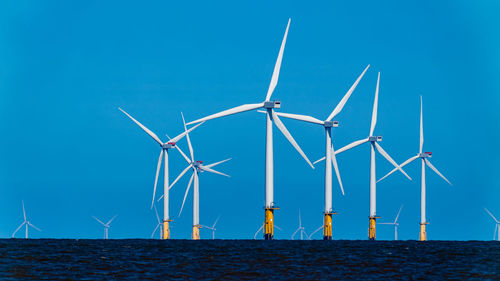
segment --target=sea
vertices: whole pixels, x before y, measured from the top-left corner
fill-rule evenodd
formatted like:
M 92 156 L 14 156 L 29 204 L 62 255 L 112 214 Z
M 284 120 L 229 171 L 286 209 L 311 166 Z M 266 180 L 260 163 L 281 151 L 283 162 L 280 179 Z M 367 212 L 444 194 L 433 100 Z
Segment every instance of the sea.
M 21 239 L 0 239 L 0 280 L 500 280 L 500 242 L 494 241 L 359 241 L 351 240 L 317 241 L 277 240 L 272 241 L 252 240 L 166 240 L 126 239 L 120 240 Z

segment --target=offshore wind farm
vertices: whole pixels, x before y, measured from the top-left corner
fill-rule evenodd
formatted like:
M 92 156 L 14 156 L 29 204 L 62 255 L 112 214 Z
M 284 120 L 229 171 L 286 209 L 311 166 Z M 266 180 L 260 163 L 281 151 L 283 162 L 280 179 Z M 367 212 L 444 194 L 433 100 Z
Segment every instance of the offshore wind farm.
M 471 15 L 491 4 L 440 3 L 425 8 L 423 2 L 404 8 L 384 3 L 357 6 L 351 3 L 323 3 L 318 10 L 299 3 L 252 4 L 232 3 L 241 11 L 235 14 L 216 3 L 188 8 L 184 3 L 150 3 L 138 6 L 82 3 L 80 8 L 70 3 L 59 6 L 1 4 L 0 31 L 0 108 L 1 119 L 0 160 L 0 279 L 27 280 L 84 279 L 88 280 L 241 279 L 319 280 L 324 279 L 499 279 L 500 239 L 497 171 L 499 102 L 495 94 L 500 88 L 495 78 L 500 71 L 492 46 L 500 46 L 491 34 L 498 30 Z M 446 21 L 435 15 L 446 12 Z M 461 14 L 451 8 L 463 7 Z

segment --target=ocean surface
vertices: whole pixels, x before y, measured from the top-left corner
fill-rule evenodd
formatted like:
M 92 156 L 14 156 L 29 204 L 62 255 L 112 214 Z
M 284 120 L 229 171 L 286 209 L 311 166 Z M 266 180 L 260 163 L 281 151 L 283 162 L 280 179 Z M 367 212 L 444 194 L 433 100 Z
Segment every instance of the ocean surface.
M 345 240 L 331 241 L 294 241 L 280 240 L 270 241 L 248 240 L 173 240 L 167 241 L 138 239 L 120 240 L 6 239 L 0 239 L 0 280 L 204 280 L 378 280 L 382 279 L 395 280 L 500 280 L 500 242 L 458 241 L 430 241 L 426 242 L 408 241 L 349 241 Z

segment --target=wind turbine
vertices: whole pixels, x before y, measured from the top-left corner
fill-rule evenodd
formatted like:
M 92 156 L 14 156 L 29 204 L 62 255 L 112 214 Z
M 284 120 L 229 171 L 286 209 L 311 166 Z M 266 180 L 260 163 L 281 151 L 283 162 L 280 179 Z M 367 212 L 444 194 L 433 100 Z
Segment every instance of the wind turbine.
M 160 231 L 160 239 L 163 239 L 163 230 L 162 232 L 163 227 L 162 223 L 160 219 L 157 211 L 156 204 L 154 205 L 154 209 L 158 223 L 155 228 L 151 235 L 151 239 L 152 237 L 153 239 L 154 235 L 158 229 L 159 227 Z
M 394 225 L 395 236 L 395 240 L 398 240 L 398 234 L 397 229 L 399 225 L 398 220 L 398 218 L 403 207 L 403 205 L 401 205 L 401 206 L 394 221 L 395 222 L 387 223 L 378 223 L 381 224 L 390 225 Z
M 25 238 L 28 239 L 28 227 L 30 226 L 37 230 L 41 232 L 42 230 L 32 224 L 27 218 L 24 205 L 24 201 L 22 201 L 23 213 L 24 220 L 22 224 L 16 229 L 12 235 L 12 238 L 14 238 L 17 231 L 21 229 L 22 226 L 25 226 Z
M 299 228 L 292 234 L 291 239 L 292 240 L 294 240 L 294 237 L 299 230 L 300 232 L 300 240 L 303 240 L 303 236 L 305 233 L 306 238 L 309 240 L 309 235 L 308 237 L 307 233 L 301 223 L 301 219 L 300 208 L 299 211 Z
M 493 218 L 496 224 L 495 225 L 495 229 L 493 237 L 493 241 L 494 240 L 500 241 L 500 229 L 499 231 L 500 225 L 500 221 L 496 219 L 493 215 L 488 209 L 484 208 L 487 213 Z M 498 232 L 498 237 L 497 235 Z
M 187 134 L 184 132 L 166 142 L 162 142 L 158 136 L 139 122 L 126 112 L 120 108 L 118 109 L 125 114 L 160 145 L 161 149 L 160 155 L 158 161 L 155 179 L 151 208 L 153 208 L 155 198 L 155 194 L 159 175 L 162 163 L 164 157 L 164 195 L 163 193 L 164 201 L 164 205 L 162 235 L 161 235 L 163 239 L 170 239 L 170 233 L 169 222 L 171 222 L 169 215 L 169 170 L 168 157 L 169 149 L 175 148 L 180 150 L 175 144 Z M 189 129 L 188 133 L 198 127 L 201 123 Z
M 409 179 L 411 179 L 380 145 L 378 142 L 382 141 L 382 136 L 374 136 L 373 134 L 377 120 L 378 99 L 380 76 L 380 71 L 378 75 L 373 108 L 372 117 L 369 135 L 367 138 L 356 141 L 343 147 L 334 153 L 338 154 L 355 147 L 365 143 L 370 143 L 371 152 L 370 171 L 370 205 L 369 228 L 369 240 L 375 240 L 376 236 L 376 218 L 380 218 L 376 214 L 376 178 L 375 151 L 377 151 L 386 159 Z M 314 162 L 316 163 L 325 159 L 324 157 Z
M 426 229 L 426 225 L 429 223 L 426 220 L 426 194 L 425 171 L 425 165 L 429 166 L 432 170 L 442 178 L 449 184 L 452 185 L 451 182 L 442 175 L 429 160 L 432 156 L 432 152 L 426 152 L 422 153 L 423 149 L 424 138 L 423 133 L 423 116 L 422 95 L 420 98 L 421 102 L 420 121 L 420 138 L 419 153 L 402 163 L 399 167 L 403 167 L 408 164 L 419 158 L 421 159 L 421 213 L 420 226 L 419 241 L 427 241 Z M 393 170 L 376 182 L 378 182 L 384 179 L 396 170 Z
M 282 59 L 290 23 L 290 18 L 288 23 L 283 39 L 275 66 L 270 84 L 264 102 L 253 104 L 247 104 L 239 106 L 214 114 L 208 116 L 188 123 L 188 125 L 225 116 L 262 108 L 266 109 L 266 139 L 265 184 L 265 204 L 264 239 L 269 240 L 273 240 L 274 228 L 273 224 L 274 216 L 274 210 L 279 209 L 274 201 L 273 152 L 273 122 L 310 166 L 314 169 L 314 167 L 297 143 L 286 128 L 274 110 L 276 108 L 280 108 L 281 102 L 276 100 L 271 101 L 270 99 L 277 85 Z
M 217 217 L 217 218 L 212 226 L 212 227 L 207 226 L 203 225 L 200 225 L 203 227 L 211 230 L 212 232 L 212 238 L 214 241 L 215 237 L 215 233 L 216 229 L 215 226 L 217 223 L 220 217 L 221 216 Z
M 263 229 L 264 225 L 264 223 L 256 232 L 254 235 L 253 239 L 256 240 L 258 233 Z M 282 231 L 284 230 L 277 225 L 274 225 L 275 228 L 281 231 Z
M 110 223 L 118 216 L 116 215 L 110 219 L 107 223 L 104 223 L 100 220 L 94 216 L 92 216 L 94 219 L 104 226 L 104 239 L 108 239 L 108 230 L 110 227 Z
M 340 113 L 347 101 L 370 66 L 369 64 L 351 87 L 326 120 L 322 121 L 311 116 L 285 113 L 275 113 L 279 116 L 298 120 L 320 125 L 324 127 L 326 136 L 325 147 L 325 156 L 326 160 L 325 169 L 325 180 L 324 193 L 325 197 L 324 210 L 324 223 L 323 227 L 324 231 L 323 236 L 324 240 L 332 240 L 332 215 L 334 214 L 332 206 L 332 163 L 343 195 L 344 191 L 335 155 L 335 152 L 333 148 L 331 127 L 338 127 L 338 121 L 332 121 L 335 116 Z
M 229 175 L 219 172 L 211 168 L 230 160 L 231 158 L 227 159 L 211 164 L 207 165 L 203 165 L 203 161 L 195 161 L 193 149 L 191 143 L 185 121 L 183 115 L 182 117 L 183 121 L 191 159 L 189 158 L 180 150 L 181 154 L 184 158 L 188 164 L 188 165 L 179 175 L 170 186 L 171 189 L 175 184 L 188 170 L 192 169 L 193 173 L 189 181 L 188 186 L 186 190 L 181 208 L 179 213 L 179 217 L 183 209 L 184 204 L 192 182 L 194 181 L 193 202 L 193 219 L 192 240 L 200 240 L 199 229 L 201 226 L 199 223 L 199 173 L 204 172 L 204 171 L 229 177 Z

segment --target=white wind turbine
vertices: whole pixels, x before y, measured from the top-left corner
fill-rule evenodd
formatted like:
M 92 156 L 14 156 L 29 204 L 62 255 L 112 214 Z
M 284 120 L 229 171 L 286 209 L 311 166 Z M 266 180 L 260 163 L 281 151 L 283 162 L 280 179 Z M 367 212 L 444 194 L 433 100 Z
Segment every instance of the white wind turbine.
M 155 203 L 154 208 L 155 213 L 158 223 L 155 228 L 151 235 L 151 239 L 152 237 L 153 239 L 154 235 L 158 229 L 159 227 L 160 235 L 160 239 L 163 239 L 163 226 L 158 214 L 156 206 L 156 204 Z
M 373 134 L 377 120 L 378 99 L 380 76 L 380 71 L 378 75 L 373 108 L 372 117 L 369 135 L 367 138 L 356 141 L 343 147 L 335 152 L 335 155 L 365 143 L 370 143 L 371 152 L 370 171 L 370 205 L 369 228 L 369 240 L 375 240 L 376 236 L 376 218 L 378 218 L 376 214 L 376 178 L 375 151 L 377 151 L 394 166 L 400 171 L 409 179 L 411 179 L 380 145 L 378 142 L 382 141 L 382 136 L 374 136 Z M 324 157 L 313 163 L 316 163 L 325 159 L 325 157 Z
M 203 225 L 200 226 L 208 229 L 212 231 L 212 238 L 214 241 L 215 237 L 215 233 L 216 229 L 215 227 L 220 217 L 221 216 L 218 216 L 214 223 L 211 227 Z
M 94 216 L 91 216 L 102 225 L 104 226 L 104 239 L 108 239 L 108 230 L 110 227 L 110 223 L 118 216 L 116 215 L 110 219 L 107 223 L 104 223 L 100 220 Z
M 171 189 L 175 184 L 188 170 L 192 169 L 193 173 L 189 181 L 188 186 L 186 190 L 181 208 L 179 213 L 179 217 L 183 209 L 184 204 L 192 182 L 194 181 L 193 202 L 193 222 L 192 239 L 196 240 L 200 239 L 199 230 L 201 226 L 199 223 L 199 173 L 204 172 L 204 171 L 221 175 L 229 177 L 229 175 L 219 172 L 211 168 L 230 160 L 231 158 L 227 159 L 211 164 L 207 165 L 203 165 L 203 161 L 195 161 L 193 149 L 191 143 L 185 121 L 183 115 L 182 117 L 186 134 L 186 137 L 191 158 L 189 158 L 180 150 L 181 154 L 184 158 L 188 164 L 188 165 L 179 175 L 170 186 Z
M 314 169 L 314 167 L 297 143 L 286 128 L 274 110 L 276 108 L 280 108 L 280 101 L 271 101 L 270 99 L 277 85 L 282 59 L 285 46 L 290 23 L 289 19 L 275 66 L 270 84 L 264 102 L 253 104 L 247 104 L 236 107 L 187 123 L 188 125 L 225 116 L 262 108 L 266 109 L 266 142 L 265 187 L 265 206 L 264 239 L 268 240 L 273 239 L 273 214 L 275 209 L 278 209 L 274 201 L 273 152 L 273 135 L 272 128 L 273 122 L 310 166 Z
M 169 149 L 175 148 L 180 150 L 175 144 L 187 134 L 184 132 L 166 142 L 162 142 L 158 136 L 139 122 L 126 112 L 120 108 L 118 109 L 125 114 L 160 145 L 161 149 L 160 155 L 158 161 L 154 185 L 153 196 L 151 207 L 152 209 L 154 203 L 157 184 L 163 158 L 164 158 L 164 193 L 162 197 L 166 198 L 164 201 L 164 205 L 162 235 L 163 239 L 170 239 L 170 233 L 169 222 L 171 221 L 169 215 L 169 170 L 168 157 Z M 193 130 L 201 124 L 201 123 L 189 129 L 188 132 Z
M 395 236 L 395 240 L 398 240 L 398 234 L 397 230 L 399 225 L 398 220 L 398 218 L 403 207 L 403 205 L 401 205 L 401 206 L 394 221 L 395 222 L 387 223 L 378 223 L 381 224 L 390 225 L 394 225 Z
M 496 219 L 493 215 L 488 209 L 484 208 L 487 213 L 492 217 L 496 224 L 495 225 L 495 229 L 493 237 L 493 241 L 494 240 L 500 241 L 500 229 L 499 231 L 500 225 L 500 221 Z M 498 232 L 498 237 L 497 235 Z
M 299 228 L 292 234 L 291 239 L 292 240 L 294 240 L 294 237 L 299 230 L 300 232 L 300 240 L 303 240 L 305 234 L 306 237 L 309 241 L 309 237 L 307 233 L 301 223 L 301 217 L 300 208 L 299 211 Z
M 326 159 L 325 170 L 324 195 L 325 199 L 324 208 L 324 222 L 323 227 L 325 230 L 323 234 L 324 240 L 332 240 L 332 214 L 334 214 L 332 206 L 332 163 L 343 195 L 344 191 L 336 159 L 332 141 L 332 134 L 331 127 L 338 127 L 338 121 L 332 121 L 335 116 L 340 113 L 347 101 L 370 66 L 368 65 L 350 88 L 345 95 L 326 120 L 322 121 L 316 118 L 310 116 L 304 115 L 284 113 L 275 113 L 279 116 L 298 120 L 320 125 L 324 127 L 326 139 L 325 144 L 325 158 L 321 159 Z
M 25 226 L 25 238 L 27 239 L 29 238 L 28 234 L 28 230 L 29 226 L 30 226 L 37 230 L 41 232 L 42 230 L 32 224 L 27 218 L 24 205 L 24 201 L 22 201 L 23 213 L 24 220 L 22 224 L 16 229 L 12 235 L 12 238 L 14 238 L 17 231 L 21 229 L 22 226 Z
M 420 136 L 419 153 L 416 155 L 410 158 L 401 164 L 400 167 L 403 167 L 408 164 L 419 158 L 421 159 L 421 213 L 420 226 L 419 241 L 427 241 L 426 230 L 426 224 L 429 224 L 426 220 L 426 194 L 425 171 L 425 165 L 429 166 L 432 170 L 442 178 L 449 184 L 452 185 L 450 181 L 443 176 L 437 169 L 434 165 L 431 164 L 429 160 L 432 156 L 432 152 L 426 152 L 422 153 L 423 149 L 424 138 L 423 133 L 423 120 L 422 97 L 421 95 L 420 127 Z M 396 170 L 393 170 L 387 174 L 383 177 L 376 182 L 378 182 L 384 179 Z

